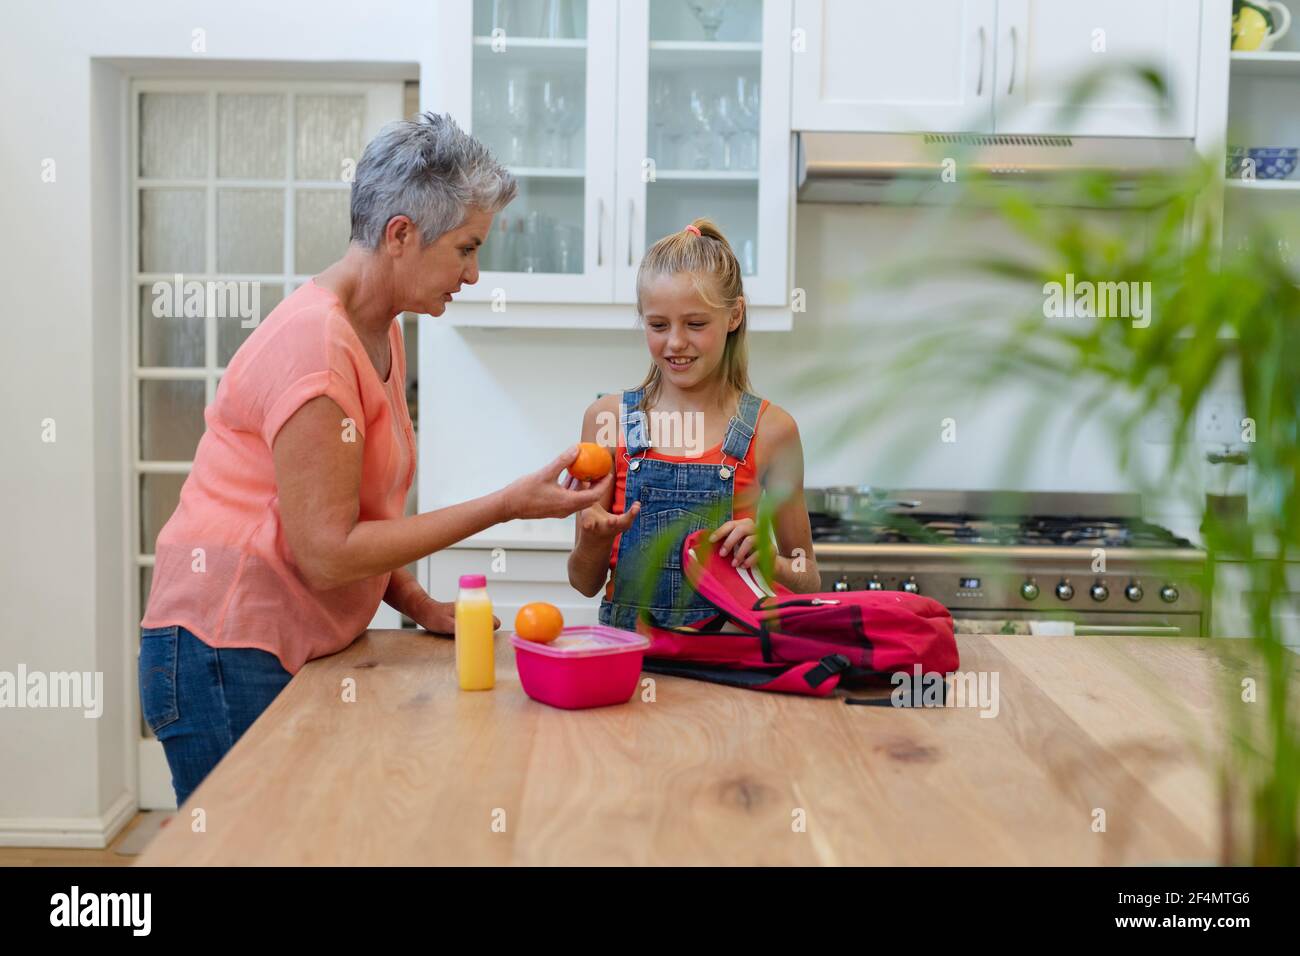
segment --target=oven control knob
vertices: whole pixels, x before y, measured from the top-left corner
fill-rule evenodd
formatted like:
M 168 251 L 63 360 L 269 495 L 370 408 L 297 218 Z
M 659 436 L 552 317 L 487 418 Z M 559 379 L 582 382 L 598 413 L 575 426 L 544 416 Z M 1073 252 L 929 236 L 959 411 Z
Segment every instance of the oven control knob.
M 1173 585 L 1167 584 L 1160 589 L 1159 595 L 1162 601 L 1166 603 L 1175 603 L 1179 597 L 1179 590 Z
M 909 577 L 902 585 L 902 590 L 908 593 L 919 594 L 920 590 L 919 586 L 914 577 Z
M 1023 598 L 1031 601 L 1038 598 L 1040 590 L 1037 584 L 1031 580 L 1026 580 L 1020 587 L 1020 592 Z
M 1142 600 L 1144 593 L 1142 588 L 1138 582 L 1132 582 L 1125 587 L 1124 594 L 1127 600 L 1134 603 L 1140 602 Z
M 1074 588 L 1068 581 L 1062 580 L 1055 588 L 1055 593 L 1058 598 L 1063 601 L 1068 601 L 1072 599 L 1074 595 Z
M 873 591 L 879 591 L 884 589 L 883 584 L 874 574 L 867 584 L 867 589 Z
M 851 589 L 847 578 L 842 577 L 834 583 L 833 590 L 836 592 L 845 592 Z
M 1104 602 L 1109 597 L 1109 591 L 1105 584 L 1098 582 L 1091 586 L 1089 593 L 1093 600 L 1099 602 Z

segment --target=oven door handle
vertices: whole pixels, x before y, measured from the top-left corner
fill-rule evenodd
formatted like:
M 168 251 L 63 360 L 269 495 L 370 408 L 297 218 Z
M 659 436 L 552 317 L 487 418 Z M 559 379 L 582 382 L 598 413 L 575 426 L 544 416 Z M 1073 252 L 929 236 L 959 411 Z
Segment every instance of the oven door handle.
M 1109 635 L 1130 636 L 1180 636 L 1184 633 L 1182 627 L 1175 625 L 1075 625 L 1075 636 L 1105 636 Z

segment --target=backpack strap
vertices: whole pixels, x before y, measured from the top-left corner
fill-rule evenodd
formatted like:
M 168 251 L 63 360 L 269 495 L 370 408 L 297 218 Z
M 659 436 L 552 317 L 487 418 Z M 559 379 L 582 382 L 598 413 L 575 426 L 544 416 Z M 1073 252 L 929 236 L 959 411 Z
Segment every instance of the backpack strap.
M 848 667 L 848 661 L 840 655 L 831 655 L 819 662 L 808 661 L 778 669 L 721 668 L 692 662 L 659 658 L 644 658 L 643 671 L 704 681 L 739 688 L 822 697 L 829 697 L 839 682 L 839 674 Z
M 756 428 L 759 412 L 762 406 L 762 399 L 748 392 L 744 392 L 741 396 L 737 414 L 731 418 L 723 443 L 723 453 L 739 462 L 747 459 Z

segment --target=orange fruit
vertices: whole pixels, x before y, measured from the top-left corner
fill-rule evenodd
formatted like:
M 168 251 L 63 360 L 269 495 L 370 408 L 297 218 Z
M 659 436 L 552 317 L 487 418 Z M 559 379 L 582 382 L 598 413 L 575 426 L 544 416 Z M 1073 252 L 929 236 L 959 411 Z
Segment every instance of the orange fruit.
M 612 457 L 609 450 L 595 443 L 583 442 L 579 444 L 577 457 L 568 470 L 571 476 L 583 481 L 596 481 L 608 474 L 612 467 Z
M 540 643 L 549 643 L 559 636 L 563 627 L 563 619 L 560 610 L 553 605 L 543 602 L 528 603 L 519 609 L 515 622 L 515 631 L 521 638 Z

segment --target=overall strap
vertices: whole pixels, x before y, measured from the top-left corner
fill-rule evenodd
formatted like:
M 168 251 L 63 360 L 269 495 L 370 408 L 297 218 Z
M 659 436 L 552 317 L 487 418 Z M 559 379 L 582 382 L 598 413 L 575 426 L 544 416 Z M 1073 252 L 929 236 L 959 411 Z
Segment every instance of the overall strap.
M 739 461 L 746 461 L 755 432 L 758 416 L 762 403 L 760 398 L 748 392 L 744 392 L 741 397 L 737 413 L 730 421 L 723 445 L 723 453 Z
M 639 408 L 644 396 L 643 388 L 623 391 L 620 406 L 620 428 L 627 455 L 637 455 L 650 448 L 650 444 L 645 412 Z

